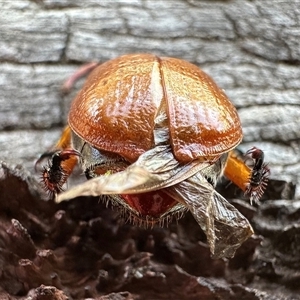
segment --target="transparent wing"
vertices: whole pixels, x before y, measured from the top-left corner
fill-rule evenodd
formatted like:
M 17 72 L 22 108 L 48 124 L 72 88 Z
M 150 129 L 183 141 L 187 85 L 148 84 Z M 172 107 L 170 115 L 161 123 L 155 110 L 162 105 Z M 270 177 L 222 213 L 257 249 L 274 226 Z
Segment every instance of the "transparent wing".
M 180 164 L 175 158 L 169 145 L 162 146 L 158 146 L 142 154 L 137 161 L 122 171 L 117 173 L 97 177 L 86 182 L 58 195 L 55 202 L 60 202 L 80 196 L 97 196 L 105 194 L 131 194 L 147 192 L 167 187 L 178 183 L 195 174 L 200 170 L 209 166 L 209 163 L 205 163 L 195 160 L 188 164 Z
M 166 192 L 182 203 L 185 203 L 193 215 L 195 219 L 207 236 L 207 239 L 213 258 L 233 257 L 237 248 L 239 248 L 243 242 L 253 234 L 253 229 L 248 221 L 239 211 L 217 192 L 214 189 L 200 173 L 198 173 L 184 181 L 166 189 Z

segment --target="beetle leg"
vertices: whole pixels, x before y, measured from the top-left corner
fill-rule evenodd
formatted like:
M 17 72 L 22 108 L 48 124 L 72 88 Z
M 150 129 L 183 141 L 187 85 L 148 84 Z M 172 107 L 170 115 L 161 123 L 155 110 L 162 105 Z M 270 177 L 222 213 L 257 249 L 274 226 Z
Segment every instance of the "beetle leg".
M 78 151 L 71 149 L 71 130 L 69 126 L 66 126 L 62 133 L 60 138 L 52 150 L 47 152 L 43 153 L 37 161 L 35 165 L 35 170 L 37 167 L 45 158 L 49 158 L 48 165 L 43 167 L 42 176 L 42 182 L 44 183 L 45 189 L 51 194 L 56 194 L 62 191 L 62 187 L 73 170 L 78 161 L 78 156 L 82 155 Z
M 53 155 L 56 152 L 64 149 L 71 148 L 71 130 L 69 126 L 66 126 L 63 131 L 60 137 L 60 138 L 54 147 L 52 147 L 52 149 L 42 154 L 41 155 L 38 159 L 35 164 L 35 170 L 37 170 L 39 163 L 40 165 L 42 161 L 47 158 L 50 159 Z
M 243 160 L 239 158 L 237 152 L 234 150 L 229 153 L 229 155 L 226 166 L 224 170 L 224 175 L 231 181 L 235 184 L 248 195 L 250 196 L 250 202 L 254 201 L 257 202 L 262 196 L 267 185 L 268 176 L 270 172 L 269 168 L 267 166 L 263 161 L 263 155 L 261 155 L 262 151 L 256 148 L 255 149 L 261 151 L 259 152 L 253 151 L 253 148 L 247 151 L 246 155 L 252 154 L 252 159 L 254 160 L 254 164 L 253 168 L 248 167 Z
M 63 93 L 67 93 L 72 89 L 74 85 L 80 78 L 85 76 L 88 74 L 100 64 L 97 62 L 92 62 L 90 63 L 84 64 L 84 65 L 77 70 L 76 70 L 74 74 L 67 79 L 64 83 L 62 87 L 62 91 Z
M 66 126 L 63 130 L 63 131 L 60 138 L 56 144 L 55 147 L 57 149 L 64 149 L 68 147 L 70 147 L 71 143 L 71 128 L 68 126 Z
M 55 195 L 61 192 L 63 184 L 64 184 L 69 176 L 72 172 L 74 167 L 77 162 L 77 158 L 81 155 L 78 151 L 71 149 L 65 149 L 67 150 L 58 151 L 54 152 L 54 153 L 49 161 L 47 166 L 44 166 L 42 174 L 42 180 L 44 184 L 45 188 L 51 195 Z
M 251 169 L 240 159 L 238 154 L 237 151 L 233 150 L 231 151 L 230 151 L 224 171 L 224 175 L 232 182 L 245 192 L 246 190 L 247 184 L 251 175 Z
M 256 202 L 261 198 L 267 186 L 268 179 L 269 173 L 270 175 L 270 170 L 266 163 L 264 163 L 264 155 L 263 151 L 255 147 L 252 148 L 246 152 L 246 156 L 250 155 L 254 162 L 254 165 L 252 169 L 251 174 L 249 178 L 249 182 L 247 185 L 245 192 L 246 195 L 250 195 L 250 201 L 254 200 Z

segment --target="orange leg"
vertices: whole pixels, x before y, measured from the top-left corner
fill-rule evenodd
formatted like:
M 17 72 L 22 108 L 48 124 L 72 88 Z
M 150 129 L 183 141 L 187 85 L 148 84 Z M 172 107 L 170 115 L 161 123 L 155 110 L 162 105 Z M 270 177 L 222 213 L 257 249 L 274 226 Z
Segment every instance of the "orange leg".
M 62 153 L 67 152 L 67 151 L 72 149 L 71 146 L 71 128 L 68 126 L 66 126 L 63 131 L 60 138 L 55 147 L 57 149 L 61 149 Z M 68 158 L 61 161 L 61 166 L 65 173 L 69 176 L 72 172 L 76 165 L 78 161 L 78 153 L 71 154 L 73 153 L 71 152 L 68 156 Z
M 63 130 L 61 134 L 60 138 L 54 147 L 54 149 L 58 150 L 62 150 L 68 148 L 70 148 L 71 144 L 71 128 L 67 125 Z
M 242 190 L 245 192 L 247 188 L 251 174 L 251 169 L 239 158 L 237 153 L 233 150 L 234 151 L 230 151 L 224 173 L 225 176 Z
M 241 189 L 250 197 L 250 203 L 254 202 L 258 202 L 262 196 L 267 186 L 268 178 L 270 171 L 267 165 L 263 162 L 264 158 L 263 151 L 255 147 L 247 151 L 246 155 L 250 155 L 253 160 L 254 164 L 253 168 L 250 168 L 240 159 L 238 154 L 234 150 L 230 152 L 224 172 L 224 175 Z
M 50 158 L 47 166 L 44 167 L 42 173 L 42 180 L 44 183 L 45 189 L 51 194 L 56 194 L 62 191 L 62 187 L 72 172 L 76 165 L 78 161 L 78 156 L 80 156 L 80 153 L 71 147 L 71 130 L 69 126 L 66 126 L 62 133 L 61 137 L 52 150 L 42 154 L 36 163 L 36 165 L 40 163 L 44 158 Z

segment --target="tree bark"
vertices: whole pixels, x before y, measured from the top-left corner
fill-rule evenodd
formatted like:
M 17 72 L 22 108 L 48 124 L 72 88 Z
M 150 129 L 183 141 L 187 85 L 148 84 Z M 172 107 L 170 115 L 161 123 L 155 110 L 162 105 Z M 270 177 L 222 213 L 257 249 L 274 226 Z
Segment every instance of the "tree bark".
M 300 198 L 300 67 L 300 6 L 298 0 L 257 0 L 253 1 L 241 0 L 226 1 L 174 0 L 97 1 L 93 0 L 2 0 L 0 14 L 0 160 L 13 165 L 20 164 L 26 167 L 35 179 L 40 176 L 34 172 L 34 163 L 40 154 L 54 145 L 66 121 L 70 102 L 84 81 L 80 80 L 69 95 L 62 95 L 61 90 L 62 83 L 82 64 L 93 61 L 102 62 L 126 53 L 145 52 L 185 59 L 197 65 L 214 78 L 238 109 L 243 127 L 244 138 L 240 148 L 243 152 L 255 145 L 265 151 L 265 159 L 271 170 L 271 179 L 290 181 L 297 184 L 295 206 Z M 175 267 L 174 272 L 180 273 L 182 280 L 186 280 L 182 270 Z

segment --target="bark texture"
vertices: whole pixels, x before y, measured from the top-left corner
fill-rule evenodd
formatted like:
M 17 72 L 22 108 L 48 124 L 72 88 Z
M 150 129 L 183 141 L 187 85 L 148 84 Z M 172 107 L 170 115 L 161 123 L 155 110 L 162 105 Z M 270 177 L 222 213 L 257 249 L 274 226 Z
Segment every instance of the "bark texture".
M 0 158 L 4 163 L 0 172 L 1 226 L 0 285 L 4 299 L 31 297 L 30 299 L 75 299 L 94 297 L 100 299 L 155 299 L 173 298 L 184 299 L 184 294 L 190 295 L 185 299 L 241 299 L 300 299 L 297 293 L 300 267 L 299 248 L 300 117 L 300 6 L 298 0 L 234 0 L 230 1 L 166 0 L 103 1 L 99 0 L 1 0 L 0 5 Z M 39 178 L 34 169 L 34 162 L 41 154 L 55 143 L 66 120 L 69 104 L 84 80 L 77 83 L 74 91 L 65 97 L 60 90 L 62 83 L 83 63 L 94 61 L 102 62 L 120 55 L 134 52 L 150 52 L 159 55 L 183 58 L 198 65 L 215 79 L 238 109 L 245 136 L 240 150 L 246 150 L 255 145 L 263 150 L 271 171 L 272 185 L 279 190 L 267 193 L 269 199 L 282 199 L 277 201 L 266 201 L 258 208 L 251 209 L 237 202 L 242 211 L 249 215 L 260 237 L 256 236 L 247 242 L 240 257 L 228 262 L 210 260 L 205 246 L 198 242 L 203 237 L 195 228 L 191 237 L 180 244 L 181 234 L 196 226 L 188 216 L 178 228 L 145 230 L 119 225 L 113 212 L 107 213 L 109 220 L 105 220 L 102 206 L 91 212 L 89 206 L 96 207 L 92 199 L 85 204 L 74 204 L 74 215 L 70 205 L 57 206 L 49 202 L 41 202 L 41 194 L 33 188 L 37 185 L 32 177 Z M 64 273 L 71 266 L 64 262 L 66 258 L 78 260 L 78 268 L 70 280 Z M 85 250 L 92 257 L 88 265 L 84 265 Z M 105 234 L 113 243 L 106 249 Z M 31 174 L 21 171 L 19 164 L 24 166 Z M 295 200 L 286 200 L 293 198 L 294 183 L 296 185 Z M 99 232 L 105 232 L 104 237 L 95 237 Z M 82 208 L 86 216 L 77 215 Z M 91 249 L 84 249 L 85 240 Z M 61 254 L 65 259 L 62 263 L 59 259 Z M 174 290 L 174 294 L 168 294 L 169 289 Z M 82 287 L 78 291 L 73 286 Z

